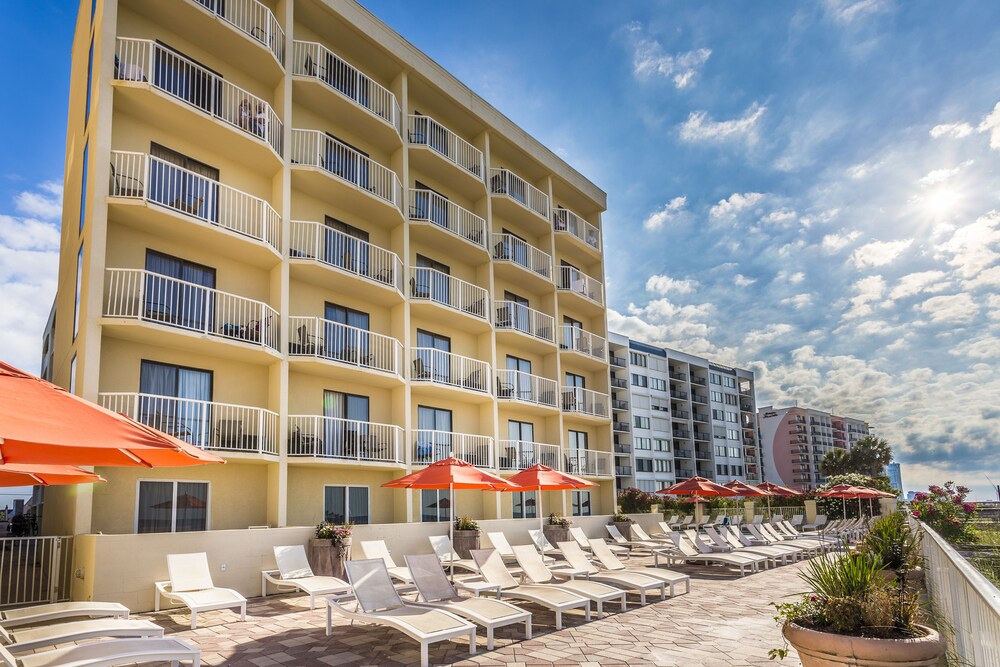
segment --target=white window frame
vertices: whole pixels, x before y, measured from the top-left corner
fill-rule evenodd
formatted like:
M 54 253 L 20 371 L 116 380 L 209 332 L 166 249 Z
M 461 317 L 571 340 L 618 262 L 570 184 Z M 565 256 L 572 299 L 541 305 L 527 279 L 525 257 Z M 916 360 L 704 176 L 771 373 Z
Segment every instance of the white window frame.
M 512 502 L 511 507 L 512 512 L 511 515 L 513 519 L 527 519 L 536 520 L 538 517 L 538 502 L 537 491 L 531 491 L 515 492 L 511 493 Z M 525 507 L 525 502 L 529 499 L 526 494 L 531 494 L 531 496 L 535 501 L 534 511 L 535 515 L 531 517 L 526 516 Z M 514 517 L 514 508 L 516 503 L 514 501 L 516 496 L 520 496 L 521 504 L 521 509 L 522 517 Z
M 573 501 L 573 494 L 578 494 L 579 504 L 581 511 L 584 505 L 584 501 L 587 500 L 588 514 L 573 514 L 573 516 L 593 516 L 592 496 L 590 491 L 583 491 L 573 490 L 571 493 L 571 511 L 572 511 L 575 503 Z
M 323 488 L 322 505 L 323 503 L 322 513 L 323 521 L 326 521 L 326 508 L 325 504 L 327 488 L 345 488 L 345 517 L 350 523 L 350 515 L 351 517 L 349 495 L 348 490 L 351 488 L 365 488 L 368 492 L 367 500 L 368 508 L 369 524 L 373 523 L 371 520 L 372 497 L 371 499 L 371 487 L 367 485 L 337 484 L 324 484 Z M 367 524 L 358 524 L 362 526 Z
M 212 499 L 211 484 L 210 480 L 187 479 L 140 478 L 136 480 L 134 510 L 133 534 L 138 534 L 139 506 L 140 487 L 143 482 L 149 482 L 164 483 L 168 482 L 173 484 L 172 502 L 176 501 L 178 483 L 199 483 L 206 484 L 207 488 L 206 511 L 206 523 L 204 531 L 184 531 L 187 532 L 202 532 L 211 530 L 211 503 Z M 168 534 L 176 534 L 176 506 L 174 506 L 172 511 L 171 524 L 171 530 Z

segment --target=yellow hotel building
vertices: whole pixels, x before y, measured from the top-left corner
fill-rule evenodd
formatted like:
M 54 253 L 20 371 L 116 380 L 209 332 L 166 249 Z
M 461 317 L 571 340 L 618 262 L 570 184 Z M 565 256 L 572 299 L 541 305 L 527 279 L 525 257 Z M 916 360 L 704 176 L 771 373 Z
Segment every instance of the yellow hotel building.
M 594 516 L 614 512 L 614 479 L 601 218 L 607 195 L 358 4 L 320 0 L 83 0 L 73 43 L 59 285 L 50 344 L 53 381 L 93 401 L 222 455 L 228 463 L 179 469 L 101 468 L 108 484 L 45 490 L 42 530 L 47 534 L 113 534 L 312 525 L 323 520 L 386 523 L 448 520 L 448 493 L 390 490 L 380 484 L 450 455 L 505 476 L 540 462 L 596 481 L 592 492 L 548 492 L 544 510 Z M 532 494 L 498 494 L 459 492 L 458 513 L 481 519 L 533 517 L 537 501 Z

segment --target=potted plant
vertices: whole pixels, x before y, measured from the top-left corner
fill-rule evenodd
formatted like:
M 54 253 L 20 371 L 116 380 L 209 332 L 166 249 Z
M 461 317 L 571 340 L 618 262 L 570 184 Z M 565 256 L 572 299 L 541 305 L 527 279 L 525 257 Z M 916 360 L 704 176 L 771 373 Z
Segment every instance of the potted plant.
M 554 513 L 550 513 L 547 521 L 543 528 L 543 533 L 547 541 L 553 546 L 560 542 L 565 542 L 570 541 L 569 528 L 572 522 L 567 518 Z
M 619 511 L 613 515 L 609 523 L 610 525 L 614 525 L 623 536 L 628 540 L 632 540 L 631 529 L 632 520 L 627 515 Z
M 455 522 L 453 532 L 453 545 L 455 550 L 461 558 L 471 558 L 471 550 L 480 548 L 480 534 L 478 523 L 470 517 L 464 516 L 458 518 Z
M 860 549 L 878 555 L 885 566 L 881 573 L 887 581 L 913 582 L 922 579 L 923 575 L 921 565 L 919 534 L 911 530 L 903 513 L 895 513 L 881 517 L 874 522 L 860 545 Z
M 323 522 L 317 525 L 315 533 L 316 537 L 309 540 L 308 561 L 316 576 L 331 576 L 346 579 L 344 562 L 350 558 L 352 539 L 352 524 L 338 525 L 328 522 Z
M 800 576 L 811 589 L 796 602 L 777 604 L 778 614 L 775 618 L 782 626 L 782 632 L 787 644 L 770 652 L 771 658 L 783 658 L 789 653 L 788 644 L 795 648 L 804 667 L 826 667 L 832 665 L 922 667 L 938 666 L 945 652 L 944 642 L 936 631 L 916 622 L 919 605 L 917 594 L 884 579 L 880 573 L 884 566 L 880 556 L 872 551 L 858 551 L 834 557 L 812 559 Z

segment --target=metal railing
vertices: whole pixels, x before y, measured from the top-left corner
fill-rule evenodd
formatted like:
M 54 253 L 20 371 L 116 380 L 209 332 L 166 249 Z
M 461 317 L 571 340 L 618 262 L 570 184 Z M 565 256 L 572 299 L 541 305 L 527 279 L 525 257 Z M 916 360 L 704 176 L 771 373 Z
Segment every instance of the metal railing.
M 433 348 L 423 347 L 412 347 L 411 352 L 411 368 L 410 377 L 411 381 L 424 381 L 457 387 L 485 393 L 491 393 L 490 365 L 486 362 Z
M 515 330 L 548 342 L 554 342 L 554 320 L 551 316 L 514 301 L 499 300 L 494 302 L 495 310 L 495 325 L 498 330 Z
M 372 282 L 395 288 L 402 296 L 404 271 L 401 259 L 394 253 L 318 222 L 306 221 L 291 221 L 289 257 L 294 260 L 312 260 L 352 274 Z
M 561 324 L 562 334 L 561 347 L 588 355 L 603 361 L 606 360 L 607 351 L 606 340 L 601 337 L 573 325 Z
M 409 127 L 408 140 L 410 144 L 426 146 L 432 149 L 446 159 L 472 174 L 481 181 L 484 174 L 484 166 L 483 154 L 480 150 L 429 116 L 412 114 L 409 117 Z
M 415 465 L 424 465 L 451 457 L 458 458 L 478 467 L 495 468 L 493 438 L 488 436 L 424 429 L 413 430 L 413 444 L 411 454 L 411 463 Z
M 111 151 L 109 196 L 143 200 L 198 219 L 263 243 L 280 253 L 280 215 L 265 200 L 173 164 L 165 160 L 139 152 Z
M 292 61 L 292 75 L 311 77 L 322 82 L 329 88 L 391 126 L 399 133 L 401 129 L 401 110 L 395 95 L 385 87 L 375 81 L 319 43 L 295 40 L 293 44 Z
M 557 470 L 561 469 L 560 454 L 561 446 L 518 440 L 499 440 L 499 470 L 524 470 L 538 464 L 544 465 Z
M 610 416 L 608 408 L 609 395 L 580 387 L 562 386 L 562 408 L 564 412 L 570 412 L 606 418 Z
M 568 233 L 576 237 L 595 249 L 600 250 L 601 246 L 601 237 L 600 230 L 577 214 L 565 208 L 556 208 L 553 212 L 553 220 L 555 231 Z
M 558 407 L 557 397 L 558 393 L 558 383 L 554 380 L 524 372 L 506 369 L 500 369 L 496 371 L 497 387 L 497 399 L 515 400 L 554 408 Z
M 400 426 L 348 419 L 310 415 L 289 415 L 288 420 L 288 457 L 309 457 L 378 462 L 403 463 L 403 430 Z
M 237 452 L 278 455 L 277 440 L 278 418 L 276 413 L 260 408 L 231 404 L 134 392 L 99 393 L 100 404 L 107 409 L 124 414 L 146 425 L 174 436 L 204 450 Z
M 422 189 L 410 188 L 409 220 L 434 223 L 454 235 L 469 241 L 485 249 L 487 245 L 487 227 L 485 219 L 473 213 L 433 191 Z
M 193 61 L 151 40 L 117 37 L 114 75 L 117 80 L 147 83 L 179 100 L 212 116 L 231 126 L 266 142 L 278 155 L 282 154 L 283 125 L 279 117 L 266 101 L 246 91 Z
M 575 268 L 568 266 L 560 266 L 558 288 L 562 290 L 570 291 L 598 304 L 603 304 L 603 287 L 602 283 Z
M 403 361 L 403 347 L 400 341 L 392 337 L 317 317 L 294 317 L 289 317 L 289 355 L 294 356 L 306 356 L 333 361 L 339 363 L 393 374 L 402 377 Z
M 680 390 L 671 389 L 669 393 L 672 398 L 683 400 L 688 399 L 689 396 L 688 393 Z
M 237 29 L 263 44 L 274 56 L 279 64 L 283 63 L 285 36 L 283 31 L 274 15 L 269 8 L 256 0 L 192 0 L 197 4 L 203 6 L 232 25 Z
M 42 537 L 0 537 L 0 608 L 32 604 L 61 602 L 69 600 L 72 576 L 73 537 L 46 536 Z
M 410 267 L 410 298 L 416 300 L 428 300 L 470 315 L 489 321 L 488 298 L 488 290 L 428 267 Z
M 291 163 L 321 168 L 336 178 L 391 204 L 401 211 L 402 187 L 399 178 L 395 172 L 333 137 L 317 130 L 292 128 Z
M 504 196 L 513 200 L 549 221 L 550 217 L 550 204 L 548 195 L 543 192 L 509 170 L 502 168 L 490 168 L 490 174 L 489 189 L 491 194 Z
M 588 449 L 569 449 L 565 453 L 564 471 L 573 474 L 595 477 L 606 477 L 613 476 L 613 470 L 612 453 Z
M 104 315 L 109 317 L 135 319 L 179 328 L 219 338 L 261 345 L 279 353 L 279 314 L 265 303 L 141 269 L 107 268 L 106 274 Z
M 551 256 L 521 239 L 511 234 L 496 234 L 492 235 L 493 248 L 492 255 L 494 260 L 514 263 L 547 279 L 552 279 L 552 260 Z

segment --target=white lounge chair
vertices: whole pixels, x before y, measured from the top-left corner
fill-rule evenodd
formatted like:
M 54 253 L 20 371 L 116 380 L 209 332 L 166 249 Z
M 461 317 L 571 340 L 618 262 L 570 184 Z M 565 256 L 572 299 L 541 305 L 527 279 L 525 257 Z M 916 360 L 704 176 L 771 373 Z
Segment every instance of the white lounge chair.
M 600 569 L 595 566 L 576 542 L 560 542 L 559 546 L 568 565 L 575 570 L 582 571 L 589 580 L 610 584 L 639 595 L 641 604 L 645 606 L 647 592 L 659 589 L 660 599 L 666 599 L 666 582 L 638 572 L 621 571 L 615 572 Z
M 757 571 L 758 562 L 767 562 L 765 557 L 750 558 L 746 556 L 739 556 L 727 553 L 711 553 L 710 548 L 708 553 L 704 553 L 682 533 L 672 533 L 671 537 L 675 544 L 678 554 L 675 558 L 691 563 L 716 564 L 738 568 L 741 576 L 745 576 L 748 568 L 751 572 Z
M 584 532 L 579 526 L 569 527 L 569 534 L 583 551 L 590 551 L 589 539 Z M 619 557 L 629 558 L 631 554 L 630 547 L 615 544 L 608 547 Z
M 472 550 L 471 554 L 484 580 L 500 587 L 501 597 L 508 597 L 534 603 L 547 608 L 555 612 L 557 630 L 562 630 L 562 613 L 570 609 L 583 608 L 585 612 L 585 620 L 590 621 L 590 601 L 582 596 L 560 587 L 548 585 L 518 585 L 498 554 L 493 548 L 488 550 Z
M 605 526 L 611 538 L 616 545 L 648 550 L 650 553 L 654 553 L 658 550 L 662 550 L 665 545 L 661 542 L 650 540 L 630 540 L 626 539 L 616 526 L 610 524 Z
M 637 524 L 633 524 L 631 528 L 634 535 L 640 541 L 658 543 L 670 543 L 669 538 L 665 536 L 650 536 Z
M 8 651 L 15 654 L 94 638 L 126 638 L 163 637 L 164 629 L 153 622 L 144 620 L 110 619 L 90 619 L 79 621 L 74 621 L 17 629 L 7 629 L 0 626 L 0 638 Z
M 516 558 L 513 549 L 509 543 L 504 533 L 500 532 L 488 532 L 487 535 L 492 545 L 506 562 L 516 562 Z M 554 563 L 556 559 L 549 556 L 544 556 L 545 563 Z
M 246 620 L 246 598 L 233 589 L 215 587 L 212 580 L 206 552 L 178 554 L 167 554 L 169 581 L 155 582 L 154 603 L 154 611 L 159 612 L 161 597 L 187 607 L 191 610 L 191 629 L 196 629 L 198 612 L 239 607 L 242 622 Z
M 792 544 L 780 543 L 773 543 L 764 539 L 759 539 L 750 535 L 743 534 L 739 528 L 735 527 L 729 527 L 729 530 L 723 535 L 728 542 L 734 545 L 738 544 L 743 547 L 753 548 L 761 553 L 765 553 L 763 548 L 773 553 L 783 553 L 788 554 L 792 561 L 798 560 L 806 557 L 806 551 Z
M 15 657 L 3 647 L 0 647 L 0 664 L 4 667 L 107 667 L 116 665 L 137 664 L 166 661 L 176 666 L 179 662 L 190 662 L 193 667 L 200 667 L 200 650 L 188 642 L 172 637 L 132 639 L 112 639 L 78 645 Z
M 130 611 L 127 607 L 119 603 L 107 602 L 79 601 L 36 605 L 12 609 L 0 610 L 0 625 L 7 628 L 29 625 L 37 625 L 56 620 L 71 618 L 117 618 L 128 619 Z
M 554 553 L 558 553 L 558 549 L 549 542 L 545 536 L 543 531 L 539 529 L 529 529 L 528 532 L 530 537 L 536 548 L 544 554 Z
M 428 667 L 428 644 L 463 636 L 468 636 L 471 656 L 476 654 L 476 630 L 474 625 L 452 613 L 438 609 L 428 609 L 405 604 L 394 587 L 384 562 L 380 559 L 349 560 L 345 564 L 356 602 L 356 609 L 352 610 L 341 604 L 346 601 L 347 596 L 327 596 L 327 636 L 332 633 L 332 615 L 334 611 L 351 620 L 394 628 L 419 642 L 421 653 L 421 667 Z
M 708 554 L 719 553 L 718 549 L 714 548 L 712 544 L 702 538 L 700 534 L 693 530 L 686 530 L 682 533 L 698 551 L 703 554 Z M 746 561 L 751 562 L 758 568 L 767 569 L 774 562 L 772 558 L 764 555 L 745 552 L 732 552 L 733 556 L 745 559 Z
M 827 515 L 821 514 L 817 514 L 813 522 L 806 523 L 802 525 L 803 529 L 808 529 L 817 530 L 822 528 L 827 522 Z
M 474 561 L 470 559 L 462 559 L 454 549 L 449 536 L 429 536 L 428 538 L 435 553 L 443 565 L 450 568 L 452 566 L 472 572 L 477 572 L 478 570 Z
M 724 552 L 741 553 L 747 553 L 766 556 L 771 566 L 787 564 L 789 560 L 795 562 L 795 554 L 787 551 L 766 546 L 745 546 L 738 540 L 731 536 L 727 526 L 720 526 L 718 530 L 711 526 L 705 528 L 705 534 L 712 542 L 716 548 Z
M 495 599 L 459 596 L 458 591 L 445 574 L 437 557 L 432 554 L 403 556 L 413 577 L 413 582 L 418 592 L 418 600 L 415 605 L 444 610 L 452 613 L 485 628 L 487 633 L 487 650 L 494 650 L 494 629 L 508 625 L 524 622 L 526 639 L 532 639 L 532 616 L 530 612 L 504 601 Z
M 330 576 L 318 576 L 313 573 L 303 545 L 289 545 L 287 546 L 274 546 L 273 550 L 278 570 L 262 570 L 261 592 L 263 597 L 267 597 L 267 584 L 270 583 L 280 589 L 300 591 L 310 596 L 310 609 L 315 609 L 316 597 L 350 590 L 350 585 L 342 579 Z
M 625 566 L 601 539 L 591 539 L 590 543 L 594 554 L 601 566 L 611 572 L 624 572 L 639 573 L 661 581 L 668 585 L 671 597 L 675 596 L 675 588 L 678 584 L 685 583 L 685 593 L 690 592 L 690 576 L 688 575 L 657 567 L 645 567 L 641 566 L 633 567 Z
M 815 543 L 808 543 L 790 540 L 787 541 L 782 538 L 772 534 L 768 529 L 767 531 L 768 526 L 758 525 L 749 525 L 747 528 L 751 536 L 761 542 L 774 546 L 785 546 L 786 548 L 799 550 L 804 553 L 818 553 L 822 550 L 821 546 Z
M 668 519 L 663 522 L 670 526 L 674 526 L 679 524 L 679 515 L 670 515 L 672 516 Z
M 413 579 L 409 569 L 404 566 L 398 566 L 393 559 L 384 540 L 373 540 L 371 541 L 360 541 L 360 547 L 361 553 L 364 559 L 380 559 L 384 561 L 388 572 L 391 577 L 404 584 L 413 585 Z
M 558 581 L 555 574 L 572 577 L 577 575 L 586 576 L 588 572 L 564 568 L 547 568 L 536 550 L 530 545 L 520 545 L 513 547 L 517 560 L 523 571 L 523 577 L 533 584 L 544 585 L 555 585 L 571 591 L 596 603 L 598 620 L 603 617 L 603 604 L 610 601 L 619 600 L 622 612 L 627 609 L 627 593 L 622 589 L 595 581 L 580 580 Z

